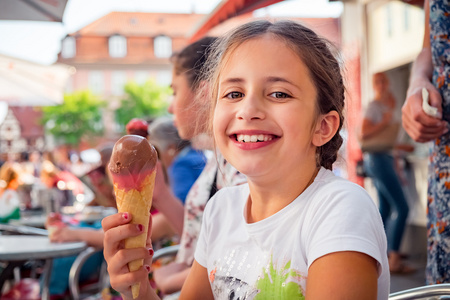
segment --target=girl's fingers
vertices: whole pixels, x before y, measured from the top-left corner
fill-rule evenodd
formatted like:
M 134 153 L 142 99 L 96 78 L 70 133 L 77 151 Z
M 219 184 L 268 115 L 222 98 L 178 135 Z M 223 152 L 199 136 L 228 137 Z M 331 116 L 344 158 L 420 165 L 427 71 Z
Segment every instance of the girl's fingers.
M 149 252 L 149 258 L 148 258 L 144 260 L 144 264 L 151 266 L 152 262 L 152 258 L 154 253 L 152 245 L 151 235 L 152 229 L 152 216 L 150 215 L 148 226 L 147 238 L 146 242 L 146 246 Z
M 129 273 L 128 263 L 134 260 L 138 260 L 142 259 L 147 260 L 151 258 L 151 254 L 148 248 L 140 247 L 142 248 L 122 249 L 117 251 L 115 255 L 111 257 L 108 262 L 108 273 L 113 274 L 120 274 Z
M 132 298 L 131 293 L 131 286 L 139 282 L 144 283 L 148 280 L 148 271 L 147 266 L 143 266 L 143 267 L 136 271 L 132 272 L 128 272 L 118 275 L 110 277 L 110 283 L 112 288 L 128 297 L 128 298 Z
M 105 260 L 115 255 L 117 251 L 123 248 L 123 244 L 122 241 L 130 237 L 138 236 L 138 235 L 142 234 L 143 225 L 139 224 L 127 224 L 131 219 L 131 215 L 126 213 L 120 213 L 104 218 L 102 224 L 104 231 L 104 252 Z
M 131 214 L 130 214 L 126 212 L 122 213 L 119 213 L 108 216 L 102 219 L 102 227 L 104 231 L 105 232 L 114 227 L 125 224 L 131 221 Z

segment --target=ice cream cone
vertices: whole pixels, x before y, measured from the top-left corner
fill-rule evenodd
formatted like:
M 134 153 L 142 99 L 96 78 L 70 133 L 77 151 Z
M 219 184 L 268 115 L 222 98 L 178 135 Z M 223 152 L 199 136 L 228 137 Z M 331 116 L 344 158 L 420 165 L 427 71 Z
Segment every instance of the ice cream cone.
M 127 249 L 132 248 L 145 247 L 147 238 L 148 226 L 154 186 L 156 171 L 156 169 L 144 179 L 142 188 L 140 190 L 134 189 L 126 190 L 117 188 L 116 183 L 114 186 L 116 197 L 117 206 L 119 212 L 129 212 L 132 217 L 130 224 L 142 224 L 144 227 L 143 233 L 138 236 L 125 239 L 125 248 Z M 131 261 L 128 265 L 130 271 L 135 271 L 143 266 L 143 259 Z M 133 299 L 137 298 L 139 294 L 140 285 L 139 283 L 132 286 Z
M 132 135 L 126 135 L 119 139 L 114 146 L 109 165 L 109 169 L 114 184 L 117 206 L 119 212 L 127 212 L 131 214 L 131 220 L 130 224 L 139 224 L 143 226 L 143 232 L 138 236 L 125 239 L 124 245 L 126 249 L 145 247 L 147 238 L 149 218 L 155 181 L 157 157 L 157 153 L 155 149 L 147 140 L 140 136 Z M 139 269 L 143 266 L 143 259 L 128 262 L 130 273 Z M 140 283 L 132 285 L 133 300 L 139 296 Z

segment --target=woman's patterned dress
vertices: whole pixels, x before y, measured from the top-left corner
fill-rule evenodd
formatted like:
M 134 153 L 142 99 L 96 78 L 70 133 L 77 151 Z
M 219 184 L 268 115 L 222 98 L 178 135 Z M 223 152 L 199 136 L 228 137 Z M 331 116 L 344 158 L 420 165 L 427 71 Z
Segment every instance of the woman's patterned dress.
M 428 259 L 426 273 L 427 284 L 450 283 L 450 131 L 437 139 L 431 149 L 429 174 L 428 183 L 428 222 L 427 226 L 428 232 Z M 430 37 L 433 67 L 433 83 L 438 89 L 442 97 L 443 113 L 443 119 L 450 123 L 450 42 L 449 38 L 450 32 L 450 5 L 449 0 L 430 0 Z

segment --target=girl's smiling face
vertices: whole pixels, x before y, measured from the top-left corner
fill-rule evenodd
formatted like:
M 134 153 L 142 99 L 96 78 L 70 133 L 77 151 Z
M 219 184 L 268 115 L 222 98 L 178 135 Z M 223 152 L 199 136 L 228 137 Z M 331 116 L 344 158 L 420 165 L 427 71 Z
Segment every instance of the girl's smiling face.
M 223 68 L 220 73 L 216 107 L 214 112 L 213 129 L 216 142 L 224 157 L 234 166 L 252 180 L 262 176 L 279 176 L 296 172 L 303 172 L 316 168 L 316 147 L 312 141 L 318 117 L 316 99 L 317 93 L 307 68 L 297 54 L 284 42 L 270 34 L 266 34 L 260 37 L 252 39 L 241 44 L 224 58 Z

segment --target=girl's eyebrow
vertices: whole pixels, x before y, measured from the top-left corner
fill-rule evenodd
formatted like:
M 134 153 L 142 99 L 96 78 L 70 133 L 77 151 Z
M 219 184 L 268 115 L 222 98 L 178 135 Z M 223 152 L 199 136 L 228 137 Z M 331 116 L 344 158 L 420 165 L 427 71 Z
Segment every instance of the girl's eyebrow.
M 299 89 L 300 89 L 297 85 L 290 81 L 285 78 L 281 77 L 273 76 L 269 76 L 266 81 L 271 83 L 278 82 L 282 82 L 287 83 Z
M 228 78 L 223 81 L 219 83 L 222 85 L 222 84 L 231 83 L 240 83 L 245 82 L 245 80 L 241 78 Z
M 270 76 L 266 78 L 266 81 L 270 83 L 281 82 L 287 83 L 295 87 L 300 89 L 297 85 L 290 81 L 285 78 L 276 76 Z M 245 79 L 236 77 L 231 77 L 233 78 L 228 78 L 221 82 L 220 81 L 221 86 L 222 84 L 233 83 L 241 83 L 245 82 Z

